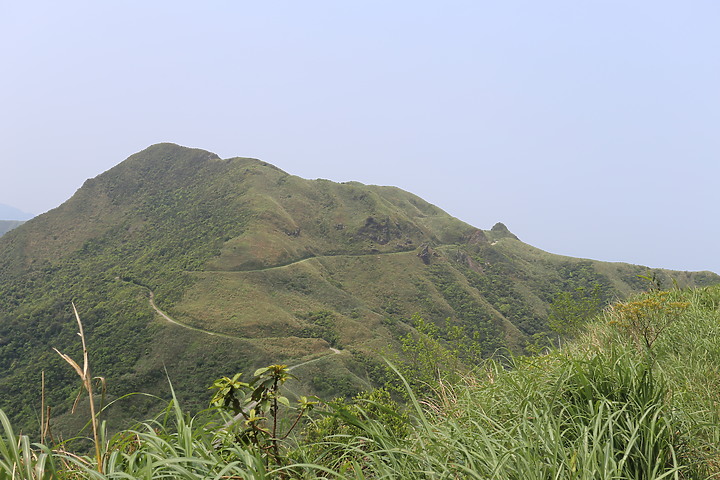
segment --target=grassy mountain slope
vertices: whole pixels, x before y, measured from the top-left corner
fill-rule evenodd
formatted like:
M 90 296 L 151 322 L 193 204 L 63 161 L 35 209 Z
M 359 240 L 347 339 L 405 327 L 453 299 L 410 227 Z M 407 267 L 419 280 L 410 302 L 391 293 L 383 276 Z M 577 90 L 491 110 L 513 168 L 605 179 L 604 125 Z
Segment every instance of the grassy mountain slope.
M 248 424 L 241 421 L 229 427 L 230 414 L 215 409 L 190 417 L 175 403 L 158 422 L 151 420 L 98 443 L 98 454 L 93 458 L 75 442 L 31 444 L 27 436 L 16 434 L 0 409 L 0 475 L 4 478 L 179 478 L 312 479 L 421 478 L 609 480 L 716 479 L 720 474 L 720 391 L 719 387 L 720 343 L 720 286 L 706 288 L 651 292 L 611 306 L 589 323 L 579 337 L 539 356 L 510 358 L 511 364 L 482 360 L 473 371 L 449 372 L 441 387 L 432 392 L 405 390 L 410 401 L 404 407 L 392 401 L 386 391 L 376 390 L 347 401 L 334 400 L 310 413 L 314 420 L 300 423 L 295 436 L 279 443 L 269 454 L 266 436 L 254 437 L 256 441 L 238 441 Z M 297 412 L 280 409 L 281 432 Z M 439 359 L 429 356 L 424 359 L 431 368 Z M 271 418 L 260 426 L 275 429 Z
M 25 221 L 11 220 L 0 220 L 0 236 L 4 235 L 4 234 L 22 224 Z
M 111 399 L 132 391 L 166 392 L 166 371 L 187 406 L 202 406 L 207 400 L 206 388 L 214 378 L 264 364 L 282 362 L 295 366 L 308 383 L 297 387 L 327 394 L 349 394 L 370 385 L 381 354 L 397 347 L 399 338 L 414 329 L 410 317 L 416 313 L 442 326 L 449 320 L 477 338 L 485 357 L 506 348 L 520 353 L 531 335 L 547 331 L 548 305 L 556 293 L 599 284 L 606 299 L 621 297 L 645 287 L 636 275 L 647 273 L 644 267 L 582 260 L 548 254 L 521 242 L 500 223 L 487 232 L 460 221 L 415 196 L 396 188 L 300 179 L 261 161 L 244 158 L 222 159 L 206 151 L 162 144 L 150 147 L 86 183 L 65 204 L 22 225 L 0 238 L 0 408 L 29 425 L 36 416 L 40 371 L 45 369 L 57 418 L 63 422 L 75 392 L 76 379 L 50 346 L 77 357 L 80 353 L 70 303 L 75 301 L 85 324 L 94 371 L 108 379 Z M 718 282 L 715 274 L 657 271 L 658 278 L 669 284 L 671 276 L 682 286 Z M 139 398 L 124 402 L 120 416 L 145 410 L 147 401 Z M 156 305 L 174 321 L 161 317 L 149 303 L 151 291 Z

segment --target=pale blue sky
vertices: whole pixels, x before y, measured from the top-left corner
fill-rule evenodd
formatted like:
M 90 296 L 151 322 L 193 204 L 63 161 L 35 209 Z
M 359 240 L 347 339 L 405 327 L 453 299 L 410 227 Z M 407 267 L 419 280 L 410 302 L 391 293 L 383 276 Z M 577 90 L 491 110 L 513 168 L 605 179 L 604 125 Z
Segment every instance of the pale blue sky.
M 720 1 L 702 1 L 416 1 L 97 1 L 0 1 L 0 202 L 37 214 L 61 204 L 88 178 L 95 176 L 151 144 L 166 141 L 207 149 L 224 157 L 249 156 L 262 159 L 298 176 L 398 186 L 421 196 L 472 225 L 486 229 L 501 220 L 524 241 L 553 253 L 685 270 L 720 270 L 720 228 L 715 216 L 720 189 Z

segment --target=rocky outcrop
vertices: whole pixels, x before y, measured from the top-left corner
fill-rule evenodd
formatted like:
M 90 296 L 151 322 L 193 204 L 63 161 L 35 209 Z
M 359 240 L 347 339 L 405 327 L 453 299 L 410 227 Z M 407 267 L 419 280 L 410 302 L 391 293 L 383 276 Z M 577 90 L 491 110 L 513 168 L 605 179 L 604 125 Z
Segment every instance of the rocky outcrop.
M 496 238 L 512 238 L 519 241 L 518 237 L 511 232 L 509 230 L 503 223 L 499 222 L 492 227 L 491 231 Z

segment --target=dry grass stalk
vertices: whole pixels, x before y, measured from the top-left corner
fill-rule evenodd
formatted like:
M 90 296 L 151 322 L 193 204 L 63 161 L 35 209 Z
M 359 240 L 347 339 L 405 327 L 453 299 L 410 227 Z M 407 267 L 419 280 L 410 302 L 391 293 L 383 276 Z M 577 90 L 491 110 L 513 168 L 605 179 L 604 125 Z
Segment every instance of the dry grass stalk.
M 83 327 L 78 312 L 73 302 L 72 304 L 73 310 L 78 324 L 79 330 L 78 334 L 81 338 L 83 350 L 83 367 L 81 368 L 72 358 L 67 355 L 62 353 L 55 348 L 53 348 L 65 361 L 73 367 L 82 380 L 83 386 L 88 392 L 91 417 L 91 422 L 93 433 L 98 472 L 103 473 L 102 462 L 98 432 L 97 418 L 95 413 L 94 400 L 92 385 L 92 377 L 90 373 L 88 358 L 88 352 L 85 339 Z
M 46 431 L 45 429 L 46 423 L 45 412 L 46 414 L 45 403 L 45 372 L 44 369 L 41 373 L 41 433 L 41 443 L 45 443 L 45 435 Z

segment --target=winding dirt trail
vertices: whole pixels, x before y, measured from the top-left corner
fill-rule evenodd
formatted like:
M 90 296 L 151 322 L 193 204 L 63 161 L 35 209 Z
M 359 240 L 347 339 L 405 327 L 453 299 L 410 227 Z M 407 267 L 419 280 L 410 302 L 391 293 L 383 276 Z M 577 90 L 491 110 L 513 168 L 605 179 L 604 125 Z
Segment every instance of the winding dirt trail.
M 286 263 L 251 269 L 235 270 L 202 270 L 186 271 L 189 273 L 201 273 L 205 272 L 212 273 L 247 273 L 264 271 L 284 268 L 312 260 L 319 260 L 332 258 L 345 257 L 352 258 L 367 257 L 385 255 L 399 255 L 412 253 L 416 250 L 404 250 L 402 251 L 363 253 L 352 254 L 344 253 L 319 255 L 315 255 L 303 258 Z
M 324 258 L 341 257 L 356 257 L 386 255 L 399 255 L 411 253 L 414 250 L 406 250 L 397 252 L 380 252 L 353 254 L 336 254 L 312 256 L 300 259 L 284 264 L 263 267 L 255 269 L 231 271 L 219 270 L 203 270 L 198 272 L 219 273 L 243 273 L 256 272 L 283 268 L 287 267 L 311 260 L 320 260 Z M 149 287 L 133 282 L 131 282 L 148 290 L 149 294 L 149 304 L 157 314 L 168 322 L 179 327 L 191 330 L 213 336 L 246 341 L 250 339 L 207 330 L 189 325 L 174 319 L 156 305 L 154 298 L 154 293 Z M 318 361 L 330 355 L 336 355 L 345 353 L 341 350 L 330 347 L 330 353 L 324 354 L 318 357 L 299 363 L 288 368 L 290 370 Z M 198 273 L 191 271 L 187 273 Z
M 295 365 L 289 367 L 288 370 L 292 370 L 298 367 L 300 367 L 318 361 L 327 357 L 327 356 L 335 354 L 335 355 L 344 353 L 342 351 L 331 347 L 331 349 L 330 347 L 331 353 L 323 354 L 324 355 L 309 360 L 304 362 L 299 363 Z
M 247 341 L 252 339 L 242 337 L 238 337 L 216 332 L 214 332 L 191 326 L 176 320 L 171 317 L 166 313 L 157 307 L 154 300 L 154 292 L 148 288 L 149 294 L 149 304 L 157 314 L 170 323 L 177 326 L 209 335 L 232 339 L 238 339 Z M 287 369 L 290 370 L 318 361 L 330 355 L 342 354 L 344 351 L 330 347 L 330 353 L 324 354 L 318 357 L 291 366 Z
M 227 338 L 232 339 L 244 339 L 244 338 L 216 332 L 209 331 L 180 322 L 172 318 L 166 313 L 157 307 L 154 301 L 154 292 L 151 290 L 149 290 L 149 301 L 150 305 L 155 311 L 159 315 L 167 321 L 177 326 L 209 335 Z

